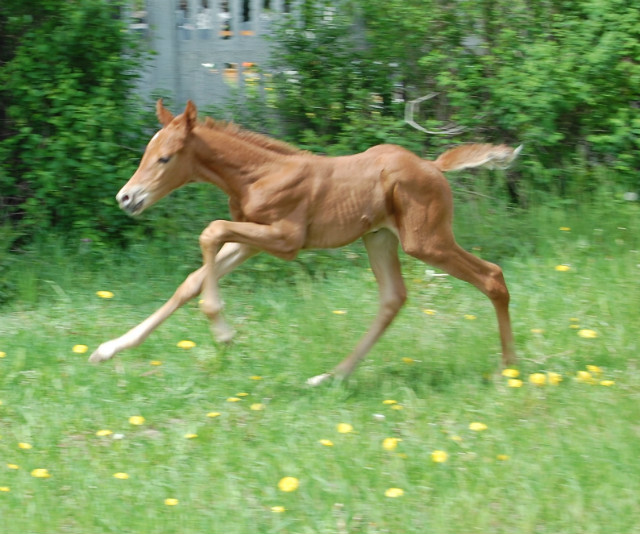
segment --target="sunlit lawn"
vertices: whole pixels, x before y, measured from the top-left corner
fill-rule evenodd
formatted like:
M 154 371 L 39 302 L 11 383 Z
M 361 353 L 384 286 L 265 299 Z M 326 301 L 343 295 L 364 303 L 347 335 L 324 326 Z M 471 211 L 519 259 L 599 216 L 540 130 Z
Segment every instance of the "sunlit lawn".
M 161 257 L 140 247 L 125 261 L 108 260 L 101 268 L 78 267 L 59 250 L 40 265 L 35 257 L 24 257 L 24 269 L 16 270 L 22 298 L 0 309 L 0 530 L 4 534 L 43 533 L 246 533 L 250 532 L 331 533 L 488 533 L 632 533 L 640 523 L 640 379 L 637 336 L 640 319 L 638 211 L 627 206 L 612 217 L 555 216 L 532 234 L 519 234 L 519 240 L 538 243 L 528 253 L 501 260 L 512 293 L 514 327 L 520 362 L 517 368 L 500 375 L 497 331 L 490 303 L 473 288 L 403 258 L 411 298 L 398 319 L 347 384 L 308 389 L 304 380 L 329 369 L 349 352 L 376 312 L 376 286 L 358 247 L 289 265 L 256 259 L 223 283 L 228 317 L 239 333 L 230 348 L 215 345 L 195 301 L 176 313 L 143 344 L 98 367 L 85 362 L 98 343 L 118 335 L 144 318 L 169 296 L 199 255 Z M 490 226 L 479 236 L 462 225 L 463 244 L 490 258 L 492 238 Z

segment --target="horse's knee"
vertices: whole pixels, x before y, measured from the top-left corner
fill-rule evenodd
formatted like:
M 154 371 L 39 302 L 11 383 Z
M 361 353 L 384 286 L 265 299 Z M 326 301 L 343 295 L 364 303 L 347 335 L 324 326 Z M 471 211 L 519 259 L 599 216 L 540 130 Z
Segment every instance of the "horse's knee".
M 201 293 L 205 275 L 204 266 L 188 275 L 182 284 L 178 288 L 176 292 L 178 298 L 181 302 L 185 302 L 195 297 Z
M 396 312 L 400 310 L 407 300 L 407 292 L 406 288 L 404 284 L 400 287 L 396 288 L 393 298 L 391 302 L 392 307 L 394 308 Z
M 221 242 L 224 229 L 224 225 L 225 221 L 217 220 L 209 224 L 199 236 L 199 243 L 200 247 L 203 251 L 213 246 L 217 248 Z
M 407 299 L 407 291 L 403 284 L 402 286 L 396 287 L 393 292 L 390 292 L 383 296 L 380 303 L 381 312 L 385 314 L 387 319 L 390 321 L 394 318 L 405 303 Z

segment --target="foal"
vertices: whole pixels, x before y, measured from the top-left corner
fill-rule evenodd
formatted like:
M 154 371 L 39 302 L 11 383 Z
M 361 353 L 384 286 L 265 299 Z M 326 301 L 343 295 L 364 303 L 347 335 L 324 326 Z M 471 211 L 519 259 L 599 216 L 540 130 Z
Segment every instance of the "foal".
M 220 187 L 228 196 L 232 221 L 213 220 L 200 236 L 203 265 L 188 276 L 168 301 L 144 321 L 120 337 L 103 343 L 90 357 L 91 362 L 107 361 L 120 351 L 138 345 L 160 324 L 184 303 L 202 293 L 202 310 L 210 319 L 213 333 L 219 341 L 229 342 L 234 333 L 223 318 L 218 283 L 220 279 L 250 257 L 262 251 L 292 261 L 301 249 L 341 247 L 362 237 L 379 287 L 380 301 L 378 313 L 371 326 L 350 355 L 331 371 L 309 379 L 308 384 L 316 385 L 332 377 L 345 378 L 352 372 L 393 320 L 407 298 L 398 256 L 399 243 L 406 253 L 472 284 L 489 297 L 496 311 L 502 348 L 502 364 L 507 365 L 516 361 L 508 308 L 509 294 L 500 268 L 465 251 L 457 245 L 452 232 L 452 193 L 442 172 L 474 167 L 505 168 L 517 155 L 520 149 L 484 144 L 463 145 L 447 151 L 434 161 L 425 160 L 396 145 L 378 145 L 360 154 L 340 157 L 326 157 L 314 155 L 268 137 L 209 119 L 204 123 L 198 121 L 196 108 L 190 100 L 181 116 L 174 117 L 159 100 L 155 109 L 163 127 L 149 142 L 138 169 L 116 197 L 122 209 L 131 215 L 137 215 L 174 190 L 190 182 L 204 181 Z

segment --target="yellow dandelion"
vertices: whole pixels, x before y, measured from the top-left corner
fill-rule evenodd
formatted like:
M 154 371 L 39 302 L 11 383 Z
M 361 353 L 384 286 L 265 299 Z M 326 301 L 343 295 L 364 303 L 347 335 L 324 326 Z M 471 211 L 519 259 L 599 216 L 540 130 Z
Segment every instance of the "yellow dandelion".
M 179 348 L 184 349 L 190 349 L 195 347 L 196 343 L 190 340 L 181 340 L 175 345 Z
M 602 369 L 599 367 L 595 365 L 587 365 L 586 368 L 589 372 L 596 376 L 600 376 L 602 373 Z
M 167 506 L 175 506 L 179 504 L 179 503 L 178 499 L 174 498 L 167 498 L 164 500 L 164 504 Z
M 43 468 L 37 468 L 31 471 L 31 476 L 37 478 L 50 478 L 51 476 L 47 469 Z
M 393 438 L 385 438 L 382 443 L 382 448 L 388 451 L 392 451 L 396 449 L 398 445 L 398 443 L 402 441 L 403 440 L 399 438 L 395 438 L 391 437 Z
M 442 450 L 434 450 L 431 454 L 431 458 L 434 463 L 443 463 L 447 461 L 449 456 L 448 453 Z
M 10 463 L 6 464 L 7 468 L 12 470 L 16 470 L 20 469 L 19 465 Z
M 129 475 L 127 473 L 123 472 L 118 472 L 113 474 L 113 478 L 120 479 L 122 480 L 129 479 Z
M 450 437 L 451 440 L 458 443 L 462 441 L 462 437 L 458 435 L 454 435 Z
M 465 314 L 464 317 L 467 320 L 475 320 L 478 318 L 475 315 L 471 314 Z
M 404 491 L 400 488 L 390 488 L 385 491 L 385 496 L 391 498 L 396 498 L 400 497 L 404 495 Z
M 478 432 L 486 430 L 488 427 L 487 425 L 481 422 L 474 422 L 470 423 L 469 428 L 470 430 Z
M 517 378 L 520 376 L 520 372 L 516 369 L 511 368 L 507 368 L 502 371 L 502 375 L 505 377 L 510 378 Z
M 580 328 L 580 325 L 578 324 L 571 324 L 570 327 L 572 329 L 576 329 L 576 330 Z
M 589 329 L 582 329 L 578 331 L 578 335 L 582 338 L 587 339 L 593 339 L 598 337 L 598 333 L 593 330 Z
M 506 461 L 510 459 L 510 458 L 508 455 L 504 454 L 499 454 L 496 456 L 497 460 L 502 461 Z
M 162 361 L 156 360 L 152 360 L 148 363 L 153 366 L 160 366 L 164 363 Z
M 609 387 L 615 385 L 615 381 L 613 380 L 602 380 L 601 382 L 600 380 L 600 385 L 607 387 Z
M 264 404 L 260 403 L 254 403 L 250 405 L 250 410 L 255 411 L 260 411 L 264 410 L 265 406 Z
M 144 424 L 145 420 L 146 419 L 142 416 L 137 415 L 139 416 L 131 416 L 128 420 L 130 424 L 138 426 Z
M 392 405 L 397 404 L 397 401 L 392 399 L 388 399 L 383 401 L 383 404 L 388 405 Z
M 513 379 L 509 379 L 507 382 L 507 386 L 511 388 L 520 388 L 523 384 L 522 380 L 514 378 Z
M 323 439 L 319 440 L 319 442 L 320 444 L 327 447 L 331 447 L 335 445 L 334 444 L 331 440 L 327 439 Z
M 544 329 L 540 328 L 534 328 L 530 330 L 531 333 L 536 334 L 540 334 L 544 333 Z
M 207 417 L 211 418 L 215 418 L 220 416 L 222 414 L 219 412 L 209 412 L 208 414 L 207 412 Z
M 549 372 L 547 377 L 550 385 L 557 385 L 561 383 L 563 379 L 561 374 L 553 372 Z
M 576 375 L 576 379 L 578 382 L 591 384 L 595 383 L 595 380 L 590 372 L 586 371 L 578 371 Z
M 105 437 L 110 435 L 114 433 L 111 430 L 107 429 L 101 429 L 96 432 L 96 436 L 101 437 Z
M 254 375 L 249 378 L 252 380 L 258 381 L 263 379 L 263 377 L 259 375 Z
M 403 363 L 407 364 L 411 364 L 415 363 L 415 360 L 413 358 L 407 357 L 403 357 L 402 359 Z
M 283 506 L 274 506 L 270 508 L 273 513 L 282 513 L 286 511 L 286 508 Z
M 563 232 L 568 232 L 572 229 L 570 227 L 562 226 L 563 227 L 559 227 L 559 230 Z
M 395 404 L 391 406 L 391 409 L 394 410 L 399 411 L 404 409 L 405 408 L 401 405 L 399 404 Z
M 534 373 L 529 376 L 529 382 L 537 386 L 542 386 L 546 384 L 547 379 L 546 374 L 542 373 Z
M 228 399 L 227 397 L 227 402 L 232 402 L 230 403 L 239 402 L 241 399 L 239 397 L 229 397 Z
M 245 397 L 249 395 L 250 394 L 245 392 L 241 392 L 236 394 L 237 397 Z
M 278 484 L 279 491 L 288 492 L 292 492 L 297 490 L 299 486 L 299 480 L 294 477 L 288 476 L 281 479 Z
M 432 316 L 437 314 L 438 313 L 434 310 L 430 309 L 424 309 L 422 310 L 424 314 Z
M 347 314 L 347 311 L 343 310 L 333 310 L 332 313 L 336 315 L 343 315 Z
M 32 445 L 29 443 L 24 442 L 20 442 L 19 444 L 18 442 L 18 447 L 21 449 L 27 450 L 32 449 Z
M 7 486 L 0 486 L 0 492 L 10 492 L 10 488 Z
M 352 425 L 347 423 L 339 423 L 337 426 L 337 432 L 343 434 L 351 433 L 354 430 Z
M 6 352 L 2 351 L 0 351 L 0 358 L 5 358 L 6 356 Z
M 82 354 L 88 351 L 88 346 L 83 344 L 77 344 L 72 347 L 72 352 L 79 354 Z
M 96 295 L 101 298 L 105 299 L 109 299 L 113 298 L 114 294 L 110 291 L 102 290 L 96 292 Z
M 188 433 L 183 436 L 187 439 L 194 439 L 198 437 L 199 436 L 195 433 Z
M 563 264 L 559 265 L 558 264 L 555 268 L 556 271 L 561 272 L 566 272 L 570 270 L 571 268 L 570 266 Z

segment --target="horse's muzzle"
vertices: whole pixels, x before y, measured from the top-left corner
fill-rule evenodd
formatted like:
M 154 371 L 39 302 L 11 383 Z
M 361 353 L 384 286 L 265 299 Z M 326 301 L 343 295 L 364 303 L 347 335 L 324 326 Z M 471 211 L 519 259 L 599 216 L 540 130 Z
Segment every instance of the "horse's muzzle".
M 116 197 L 119 204 L 120 208 L 132 216 L 141 213 L 146 207 L 145 201 L 147 196 L 143 191 L 136 191 L 134 188 L 127 191 L 121 190 Z

